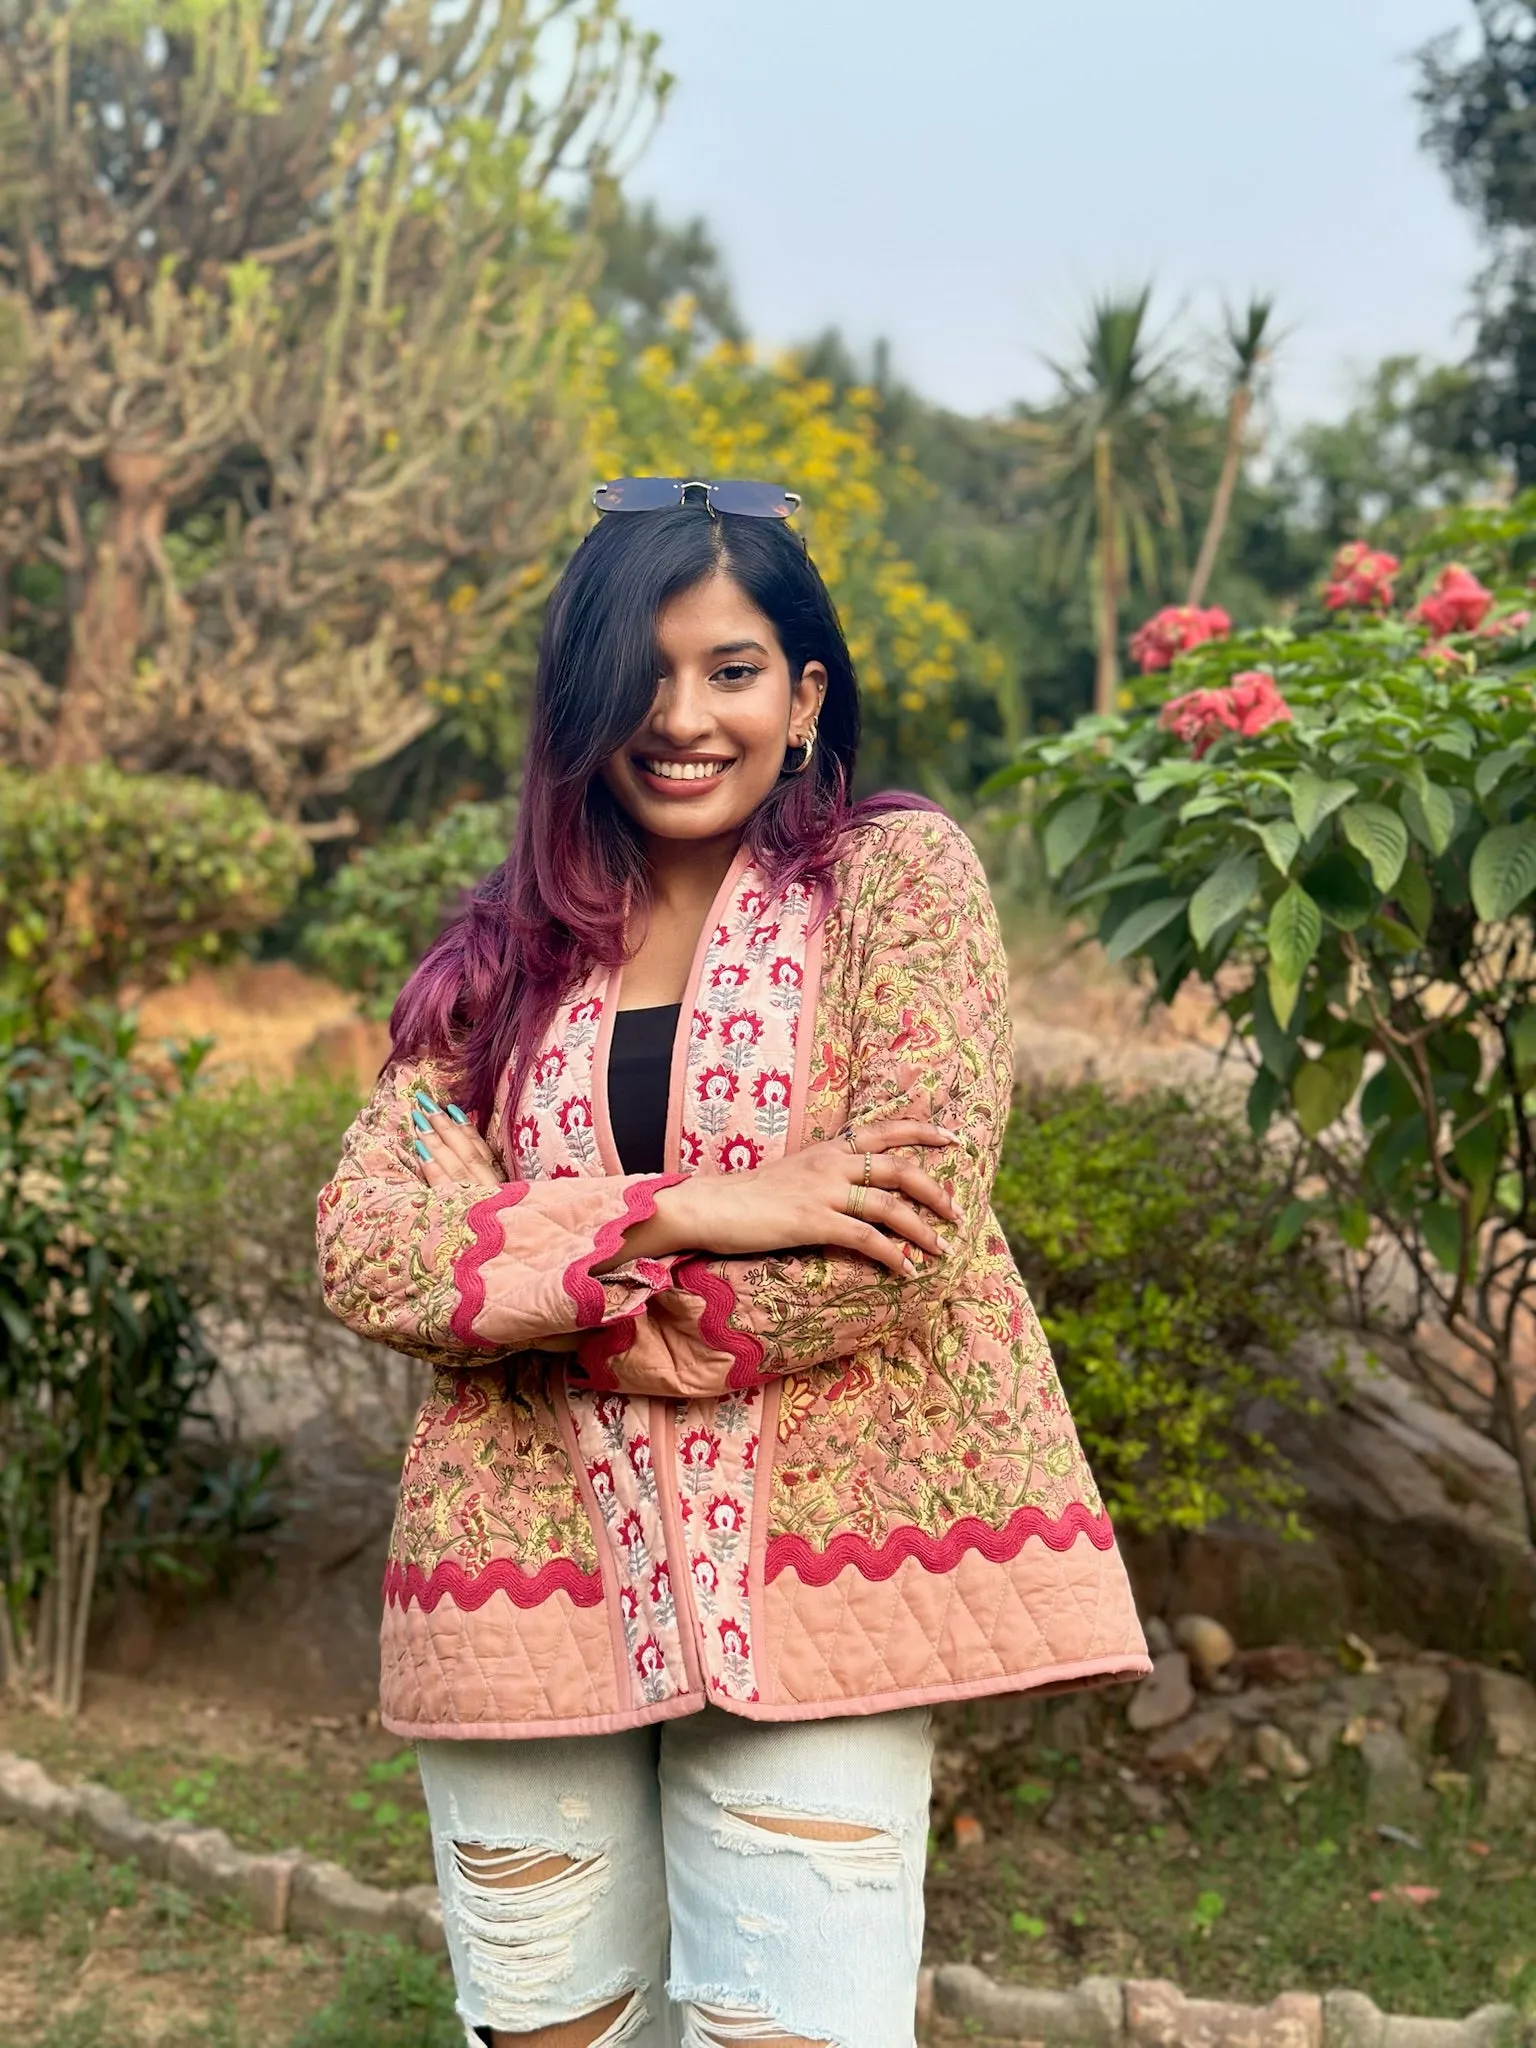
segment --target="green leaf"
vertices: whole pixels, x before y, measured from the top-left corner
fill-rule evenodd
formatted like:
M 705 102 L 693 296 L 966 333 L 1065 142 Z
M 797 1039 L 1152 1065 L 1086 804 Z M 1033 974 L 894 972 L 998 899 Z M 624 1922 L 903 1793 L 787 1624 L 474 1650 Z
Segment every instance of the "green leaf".
M 1281 1079 L 1266 1067 L 1257 1073 L 1247 1096 L 1246 1111 L 1248 1125 L 1255 1139 L 1262 1139 L 1284 1099 L 1284 1085 Z
M 1255 984 L 1253 1005 L 1254 1033 L 1264 1067 L 1281 1082 L 1288 1082 L 1302 1055 L 1294 1037 L 1288 1034 L 1284 1024 L 1277 1018 L 1266 981 Z
M 1367 859 L 1376 888 L 1385 894 L 1394 887 L 1404 867 L 1409 843 L 1407 830 L 1398 814 L 1384 805 L 1373 803 L 1352 803 L 1342 811 L 1340 825 L 1346 840 Z
M 1357 1252 L 1364 1251 L 1369 1241 L 1370 1229 L 1370 1214 L 1364 1203 L 1359 1201 L 1346 1201 L 1339 1206 L 1335 1216 L 1335 1223 L 1340 1236 L 1348 1248 Z
M 1186 899 L 1164 897 L 1133 910 L 1119 925 L 1105 942 L 1106 957 L 1112 962 L 1121 961 L 1142 948 L 1186 909 Z
M 1314 1205 L 1304 1200 L 1296 1199 L 1288 1203 L 1278 1219 L 1269 1241 L 1271 1251 L 1279 1253 L 1289 1249 L 1297 1240 L 1312 1218 Z
M 1474 789 L 1479 799 L 1485 799 L 1498 784 L 1509 767 L 1529 750 L 1523 744 L 1498 749 L 1488 755 L 1479 763 L 1474 776 Z
M 1010 1916 L 1010 1928 L 1014 1933 L 1021 1934 L 1031 1939 L 1040 1939 L 1047 1933 L 1046 1921 L 1016 1909 Z
M 1297 771 L 1292 785 L 1291 798 L 1292 812 L 1302 839 L 1309 838 L 1318 825 L 1357 794 L 1357 785 L 1346 780 L 1331 781 L 1323 779 L 1310 770 L 1303 768 Z
M 1470 868 L 1470 888 L 1474 906 L 1482 919 L 1490 923 L 1507 917 L 1536 886 L 1536 820 L 1527 820 L 1497 827 L 1483 835 L 1473 855 Z
M 1267 929 L 1267 937 L 1272 967 L 1283 983 L 1298 986 L 1316 950 L 1322 936 L 1322 915 L 1312 897 L 1296 883 L 1291 883 L 1272 907 Z M 1280 1005 L 1276 1003 L 1276 1015 L 1280 1017 Z
M 1283 875 L 1287 873 L 1301 843 L 1301 833 L 1290 819 L 1277 819 L 1253 827 L 1275 869 Z
M 1073 798 L 1053 813 L 1044 827 L 1042 841 L 1048 874 L 1053 879 L 1058 878 L 1087 845 L 1098 825 L 1102 810 L 1102 802 L 1098 794 L 1086 793 Z
M 1395 900 L 1407 923 L 1421 940 L 1427 935 L 1433 914 L 1434 902 L 1430 883 L 1416 860 L 1410 860 L 1405 865 L 1395 885 Z
M 1501 1111 L 1485 1109 L 1481 1119 L 1464 1132 L 1455 1143 L 1452 1156 L 1458 1171 L 1474 1193 L 1478 1215 L 1485 1210 L 1498 1172 L 1504 1162 L 1506 1128 Z
M 1295 1010 L 1301 987 L 1300 980 L 1289 981 L 1271 958 L 1267 968 L 1265 985 L 1277 1025 L 1283 1030 L 1288 1026 Z
M 1524 1084 L 1536 1071 L 1536 1004 L 1526 1007 L 1511 1019 L 1507 1027 L 1508 1040 L 1517 1075 Z
M 1076 907 L 1099 896 L 1161 876 L 1163 871 L 1159 864 L 1152 862 L 1137 862 L 1125 868 L 1113 870 L 1061 899 L 1062 908 L 1067 909 Z
M 1226 793 L 1213 791 L 1199 794 L 1188 800 L 1181 808 L 1178 814 L 1180 823 L 1192 822 L 1202 817 L 1216 814 L 1234 807 L 1237 799 Z
M 1448 791 L 1426 779 L 1417 791 L 1410 789 L 1404 792 L 1401 806 L 1403 819 L 1412 835 L 1435 856 L 1442 854 L 1449 845 L 1455 829 L 1456 813 L 1454 802 Z
M 1245 854 L 1231 856 L 1222 862 L 1197 890 L 1189 905 L 1189 921 L 1191 934 L 1197 946 L 1204 947 L 1215 931 L 1242 912 L 1253 898 L 1258 886 L 1258 869 L 1255 859 Z
M 1361 1048 L 1355 1047 L 1328 1053 L 1318 1060 L 1306 1062 L 1291 1084 L 1291 1093 L 1299 1125 L 1305 1136 L 1315 1137 L 1337 1120 L 1352 1100 L 1359 1083 L 1363 1060 Z
M 1334 848 L 1305 872 L 1303 879 L 1306 890 L 1328 921 L 1339 929 L 1354 930 L 1367 921 L 1375 907 L 1375 898 L 1367 878 L 1350 857 L 1340 849 Z
M 1420 1211 L 1418 1221 L 1426 1244 L 1439 1265 L 1449 1274 L 1455 1275 L 1460 1270 L 1462 1251 L 1462 1216 L 1459 1207 L 1448 1202 L 1441 1201 L 1428 1205 Z

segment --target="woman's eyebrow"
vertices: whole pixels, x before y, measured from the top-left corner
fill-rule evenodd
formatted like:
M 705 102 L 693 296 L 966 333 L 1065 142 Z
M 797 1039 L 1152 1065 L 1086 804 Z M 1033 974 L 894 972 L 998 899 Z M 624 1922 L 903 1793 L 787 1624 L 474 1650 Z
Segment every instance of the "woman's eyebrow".
M 746 639 L 737 641 L 717 644 L 710 651 L 712 657 L 722 657 L 745 652 L 755 652 L 766 657 L 769 651 L 755 640 Z

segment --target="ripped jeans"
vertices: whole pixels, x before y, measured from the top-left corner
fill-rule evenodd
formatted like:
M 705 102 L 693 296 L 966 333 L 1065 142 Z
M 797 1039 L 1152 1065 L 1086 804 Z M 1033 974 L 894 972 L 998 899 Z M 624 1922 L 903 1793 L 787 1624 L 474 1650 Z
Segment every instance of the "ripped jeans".
M 721 2048 L 799 2040 L 835 2048 L 911 2048 L 922 1933 L 931 1743 L 928 1714 L 922 1709 L 799 1723 L 750 1723 L 711 1707 L 689 1717 L 614 1735 L 505 1742 L 439 1739 L 418 1745 L 459 2010 L 472 2048 L 498 2033 L 527 2033 L 614 2008 L 592 2048 Z

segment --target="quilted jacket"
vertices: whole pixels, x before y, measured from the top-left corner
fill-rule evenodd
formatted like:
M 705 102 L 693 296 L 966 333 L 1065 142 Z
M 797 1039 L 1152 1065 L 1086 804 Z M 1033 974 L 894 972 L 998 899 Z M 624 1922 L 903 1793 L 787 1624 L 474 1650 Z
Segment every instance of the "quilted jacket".
M 418 1178 L 409 1114 L 415 1088 L 451 1100 L 453 1077 L 433 1061 L 393 1063 L 347 1136 L 339 1168 L 318 1202 L 321 1274 L 328 1305 L 353 1331 L 423 1359 L 430 1383 L 406 1457 L 384 1586 L 381 1718 L 401 1736 L 498 1738 L 613 1731 L 717 1705 L 748 1717 L 783 1721 L 1136 1675 L 1150 1668 L 1123 1566 L 1036 1318 L 988 1202 L 1012 1091 L 1007 969 L 984 876 L 964 834 L 935 814 L 890 814 L 852 834 L 837 865 L 832 907 L 819 921 L 803 886 L 775 896 L 739 854 L 705 926 L 685 997 L 671 1071 L 665 1176 L 623 1173 L 606 1119 L 606 1059 L 622 972 L 599 971 L 562 1003 L 513 1115 L 497 1114 L 501 1188 L 434 1193 Z M 743 1172 L 855 1124 L 898 1113 L 931 1119 L 962 1137 L 933 1170 L 962 1210 L 945 1255 L 905 1281 L 857 1255 L 816 1247 L 748 1257 L 637 1258 L 594 1275 L 682 1174 Z M 539 1349 L 555 1333 L 584 1333 L 574 1356 Z

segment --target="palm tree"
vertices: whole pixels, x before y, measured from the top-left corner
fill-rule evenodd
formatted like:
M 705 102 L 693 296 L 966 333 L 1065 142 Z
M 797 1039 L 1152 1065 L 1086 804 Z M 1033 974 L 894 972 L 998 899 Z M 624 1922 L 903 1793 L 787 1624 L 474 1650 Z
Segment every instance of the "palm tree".
M 1089 556 L 1095 611 L 1096 667 L 1094 709 L 1102 714 L 1114 711 L 1118 691 L 1120 609 L 1132 561 L 1150 590 L 1160 583 L 1160 557 L 1171 549 L 1177 559 L 1182 544 L 1182 513 L 1167 452 L 1167 425 L 1157 397 L 1171 366 L 1169 356 L 1157 354 L 1147 332 L 1150 285 L 1130 299 L 1096 299 L 1082 333 L 1078 363 L 1071 367 L 1052 364 L 1061 386 L 1059 399 L 1031 429 L 1029 438 L 1044 443 L 1046 478 L 1057 501 L 1057 571 L 1062 583 L 1073 581 Z
M 1246 428 L 1255 398 L 1257 377 L 1273 348 L 1269 330 L 1275 304 L 1271 298 L 1257 297 L 1250 300 L 1242 326 L 1228 313 L 1225 336 L 1231 351 L 1231 390 L 1229 396 L 1226 441 L 1219 478 L 1188 593 L 1189 605 L 1202 605 L 1227 527 L 1243 456 Z

